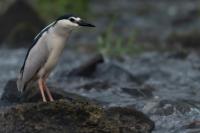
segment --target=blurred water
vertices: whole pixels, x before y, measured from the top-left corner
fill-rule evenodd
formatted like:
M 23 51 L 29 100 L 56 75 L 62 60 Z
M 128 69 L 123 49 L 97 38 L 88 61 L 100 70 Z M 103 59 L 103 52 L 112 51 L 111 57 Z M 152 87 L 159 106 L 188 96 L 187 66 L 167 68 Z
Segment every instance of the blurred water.
M 23 60 L 25 56 L 25 51 L 24 49 L 18 50 L 11 50 L 1 49 L 0 52 L 0 94 L 2 94 L 3 89 L 7 81 L 11 79 L 11 78 L 15 78 L 17 77 L 17 73 L 18 73 L 23 62 Z
M 134 59 L 129 57 L 126 57 L 124 62 L 116 62 L 127 70 L 134 75 L 141 77 L 141 75 L 147 75 L 148 78 L 145 79 L 143 84 L 152 86 L 155 90 L 153 92 L 153 96 L 149 97 L 135 97 L 129 94 L 124 92 L 121 87 L 116 85 L 106 89 L 98 90 L 95 87 L 89 90 L 83 89 L 85 88 L 73 89 L 67 86 L 67 82 L 60 80 L 58 77 L 63 71 L 66 72 L 77 66 L 82 62 L 90 57 L 90 55 L 72 52 L 70 51 L 65 51 L 60 62 L 56 69 L 51 76 L 50 81 L 56 83 L 56 84 L 60 81 L 59 86 L 66 89 L 68 91 L 76 93 L 90 98 L 98 100 L 105 104 L 105 106 L 127 106 L 134 107 L 140 110 L 145 113 L 154 121 L 156 125 L 156 129 L 153 133 L 181 133 L 200 132 L 200 129 L 186 129 L 184 126 L 195 120 L 200 120 L 200 104 L 199 99 L 200 93 L 199 89 L 200 85 L 200 60 L 198 55 L 192 53 L 185 58 L 172 57 L 167 54 L 153 53 L 147 53 L 140 56 Z M 19 71 L 24 59 L 27 49 L 10 50 L 6 49 L 0 49 L 0 94 L 2 94 L 3 89 L 7 81 L 12 78 L 16 78 L 16 76 Z M 87 83 L 90 79 L 78 79 L 75 81 L 70 82 L 71 86 L 76 86 L 76 82 L 83 83 Z M 131 84 L 126 84 L 127 87 L 131 87 Z

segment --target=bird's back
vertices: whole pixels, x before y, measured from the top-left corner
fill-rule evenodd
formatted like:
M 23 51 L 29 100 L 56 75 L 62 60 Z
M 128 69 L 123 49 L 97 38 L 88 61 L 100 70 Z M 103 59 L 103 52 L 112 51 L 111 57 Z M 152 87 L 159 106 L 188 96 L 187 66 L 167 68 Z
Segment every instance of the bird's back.
M 27 85 L 31 80 L 33 80 L 37 73 L 40 69 L 45 63 L 48 57 L 49 53 L 48 49 L 45 44 L 46 42 L 45 36 L 43 37 L 37 41 L 37 43 L 28 51 L 27 56 L 24 62 L 24 64 L 20 73 L 18 77 L 17 84 L 18 89 L 21 93 Z
M 53 26 L 54 26 L 55 22 L 53 22 L 46 27 L 34 38 L 32 46 L 29 49 L 27 53 L 25 58 L 24 63 L 20 71 L 20 73 L 17 80 L 17 87 L 20 92 L 22 92 L 26 86 L 27 82 L 29 82 L 34 76 L 41 66 L 43 63 L 44 65 L 45 60 L 48 55 L 48 51 L 46 45 L 45 47 L 46 39 L 46 34 L 49 29 Z

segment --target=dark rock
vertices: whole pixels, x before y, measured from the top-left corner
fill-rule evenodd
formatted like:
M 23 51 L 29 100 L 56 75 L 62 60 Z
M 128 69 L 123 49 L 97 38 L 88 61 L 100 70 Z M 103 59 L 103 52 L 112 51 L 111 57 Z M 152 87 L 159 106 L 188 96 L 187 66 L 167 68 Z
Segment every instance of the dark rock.
M 76 70 L 81 70 L 76 68 L 74 70 L 73 68 L 71 72 L 69 72 L 70 75 L 63 74 L 63 76 L 61 73 L 61 77 L 74 76 L 76 76 L 78 78 L 82 77 L 85 78 L 89 78 L 89 79 L 102 81 L 108 83 L 114 83 L 112 82 L 118 83 L 118 81 L 125 82 L 135 82 L 137 84 L 142 84 L 143 80 L 144 80 L 142 75 L 142 77 L 137 77 L 135 76 L 130 72 L 124 68 L 120 65 L 118 65 L 114 63 L 108 62 L 110 63 L 95 64 L 95 68 L 97 69 L 90 69 L 90 67 L 87 67 L 83 69 L 87 69 L 87 74 L 76 74 L 77 72 L 80 73 Z M 83 65 L 84 67 L 84 64 Z
M 118 65 L 114 63 L 105 63 L 100 65 L 99 65 L 97 70 L 95 71 L 91 77 L 96 79 L 100 79 L 106 81 L 114 82 L 119 83 L 119 81 L 122 82 L 134 82 L 138 84 L 142 84 L 144 80 L 142 78 L 138 77 L 137 77 L 134 75 L 129 71 L 124 68 L 120 65 Z
M 164 100 L 160 101 L 160 102 L 157 107 L 155 107 L 153 112 L 156 112 L 154 113 L 159 115 L 166 116 L 167 116 L 172 114 L 178 111 L 179 112 L 183 114 L 187 113 L 187 112 L 191 111 L 192 108 L 198 108 L 196 109 L 200 108 L 197 106 L 200 106 L 200 103 L 198 101 L 190 100 L 177 100 L 173 101 L 169 100 Z
M 189 129 L 200 128 L 200 121 L 194 121 L 190 123 L 189 124 L 184 126 L 184 128 Z
M 106 112 L 106 114 L 108 118 L 116 120 L 121 126 L 120 129 L 120 133 L 131 133 L 135 132 L 142 133 L 150 133 L 154 128 L 154 122 L 153 122 L 146 116 L 142 113 L 134 109 L 128 108 L 112 107 L 114 108 L 109 108 Z
M 73 101 L 63 100 L 58 100 L 60 101 L 45 103 L 34 103 L 24 104 L 13 106 L 8 107 L 0 110 L 0 132 L 13 133 L 24 133 L 28 132 L 49 133 L 142 133 L 147 133 L 151 132 L 154 127 L 154 123 L 145 116 L 140 112 L 130 109 L 116 108 L 112 108 L 106 111 L 99 107 L 95 105 L 84 102 Z
M 78 67 L 74 69 L 69 72 L 68 76 L 80 76 L 89 77 L 96 69 L 97 65 L 104 62 L 103 56 L 100 54 L 95 55 L 93 58 L 92 58 L 86 62 L 82 64 Z
M 177 51 L 173 53 L 170 53 L 168 57 L 168 58 L 175 59 L 183 59 L 183 60 L 187 58 L 189 54 L 187 51 L 181 50 L 183 51 Z
M 130 83 L 140 85 L 145 81 L 146 75 L 142 75 L 136 76 L 131 73 L 131 72 L 122 67 L 122 66 L 115 63 L 108 62 L 102 63 L 103 59 L 102 55 L 97 55 L 92 58 L 86 62 L 81 64 L 79 67 L 73 69 L 68 73 L 66 72 L 62 73 L 58 76 L 61 83 L 62 82 L 66 82 L 69 87 L 69 88 L 73 88 L 76 90 L 85 89 L 83 90 L 89 91 L 93 89 L 97 90 L 98 91 L 102 91 L 107 90 L 113 88 L 126 86 L 126 84 Z M 146 90 L 143 91 L 146 93 Z M 84 82 L 80 81 L 84 80 Z
M 0 132 L 13 133 L 25 133 L 29 132 L 48 133 L 118 133 L 119 131 L 117 127 L 117 123 L 113 121 L 106 119 L 103 110 L 97 106 L 93 105 L 83 102 L 73 102 L 66 100 L 60 100 L 60 101 L 45 103 L 35 103 L 23 104 L 6 108 L 0 110 Z
M 177 17 L 173 20 L 172 21 L 172 25 L 175 26 L 179 26 L 185 24 L 192 23 L 192 21 L 193 21 L 199 17 L 199 12 L 198 14 L 199 10 L 195 8 L 189 11 L 185 14 L 184 15 L 176 16 Z
M 199 50 L 200 46 L 200 42 L 199 44 L 200 40 L 199 39 L 200 33 L 199 31 L 195 29 L 195 30 L 185 32 L 185 31 L 171 33 L 168 38 L 167 41 L 169 44 L 173 44 L 175 47 L 179 47 L 177 46 L 184 48 L 194 49 L 198 48 Z
M 128 88 L 122 88 L 123 91 L 128 94 L 135 97 L 147 97 L 145 98 L 152 97 L 153 96 L 153 92 L 155 89 L 150 86 L 142 86 L 142 87 Z
M 5 102 L 11 103 L 15 103 L 19 102 L 20 98 L 20 93 L 21 92 L 17 91 L 16 79 L 12 79 L 14 80 L 9 80 L 4 89 L 4 93 L 2 95 L 1 100 Z
M 7 45 L 4 47 L 9 47 L 13 48 L 25 46 L 25 47 L 29 47 L 34 37 L 43 27 L 45 23 L 44 22 L 39 16 L 36 12 L 26 1 L 22 0 L 16 0 L 7 10 L 1 17 L 0 15 L 0 30 L 1 28 L 0 37 L 0 44 L 2 44 L 3 43 Z
M 39 89 L 33 87 L 33 88 L 28 90 L 23 93 L 22 94 L 18 92 L 16 84 L 16 79 L 15 79 L 8 81 L 8 82 L 5 87 L 4 92 L 2 95 L 1 100 L 1 101 L 12 104 L 28 102 L 37 102 L 42 101 L 41 95 L 39 91 Z M 56 100 L 60 99 L 77 100 L 91 102 L 92 104 L 92 101 L 84 97 L 71 93 L 63 91 L 61 88 L 54 88 L 50 87 L 51 93 L 52 91 L 53 96 Z
M 146 75 L 142 75 L 136 76 L 134 75 L 129 71 L 122 67 L 122 65 L 118 65 L 117 63 L 111 62 L 104 62 L 103 56 L 98 54 L 87 61 L 81 64 L 80 66 L 73 69 L 69 72 L 64 72 L 59 75 L 59 80 L 64 81 L 62 80 L 67 80 L 71 82 L 74 80 L 83 79 L 90 80 L 84 84 L 78 85 L 77 84 L 78 87 L 76 88 L 85 88 L 89 90 L 92 88 L 100 88 L 105 89 L 110 87 L 114 84 L 119 84 L 123 82 L 125 83 L 130 82 L 137 84 L 141 84 L 148 78 Z
M 125 108 L 117 108 L 104 109 L 102 108 L 94 102 L 86 98 L 73 94 L 62 91 L 50 89 L 54 96 L 56 100 L 60 98 L 63 100 L 57 100 L 54 102 L 49 102 L 47 103 L 41 102 L 41 97 L 38 91 L 33 91 L 39 89 L 33 89 L 26 93 L 21 96 L 17 92 L 15 80 L 10 80 L 6 86 L 1 101 L 9 103 L 6 107 L 1 106 L 0 111 L 0 132 L 13 133 L 28 133 L 26 132 L 49 133 L 130 133 L 147 133 L 151 132 L 154 127 L 154 123 L 146 116 L 142 113 L 133 109 Z
M 88 82 L 82 85 L 76 87 L 76 89 L 84 89 L 90 91 L 88 90 L 94 89 L 98 91 L 101 91 L 106 90 L 112 87 L 112 84 L 108 82 L 104 81 L 97 81 L 99 80 L 95 81 Z

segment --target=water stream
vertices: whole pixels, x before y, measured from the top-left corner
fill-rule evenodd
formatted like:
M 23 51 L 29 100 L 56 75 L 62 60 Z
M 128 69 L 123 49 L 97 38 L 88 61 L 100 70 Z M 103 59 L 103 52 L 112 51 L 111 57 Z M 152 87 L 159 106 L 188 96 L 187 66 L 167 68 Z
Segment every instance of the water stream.
M 138 57 L 133 58 L 129 57 L 125 57 L 123 62 L 115 61 L 108 61 L 103 65 L 115 64 L 120 66 L 138 78 L 142 79 L 142 84 L 139 86 L 134 83 L 126 81 L 115 83 L 111 86 L 107 86 L 104 88 L 93 88 L 87 89 L 83 88 L 71 89 L 74 87 L 66 87 L 70 82 L 70 86 L 76 86 L 76 82 L 84 84 L 83 85 L 90 81 L 90 79 L 81 78 L 73 81 L 67 81 L 67 78 L 63 80 L 60 76 L 63 72 L 67 72 L 80 64 L 89 58 L 91 55 L 73 52 L 69 51 L 65 51 L 63 56 L 55 70 L 51 76 L 49 82 L 54 82 L 66 90 L 72 92 L 100 101 L 106 106 L 127 106 L 136 108 L 146 114 L 155 122 L 156 126 L 154 133 L 194 133 L 200 132 L 200 128 L 189 129 L 184 126 L 195 120 L 200 120 L 200 79 L 200 59 L 198 55 L 194 53 L 189 54 L 185 57 L 180 57 L 176 55 L 167 53 L 156 53 L 158 52 L 145 53 Z M 26 53 L 26 49 L 11 50 L 5 49 L 0 49 L 0 94 L 2 94 L 4 86 L 9 79 L 15 78 L 23 62 Z M 116 72 L 105 73 L 105 77 L 111 75 Z M 92 79 L 98 82 L 102 80 Z M 144 91 L 150 89 L 150 91 Z

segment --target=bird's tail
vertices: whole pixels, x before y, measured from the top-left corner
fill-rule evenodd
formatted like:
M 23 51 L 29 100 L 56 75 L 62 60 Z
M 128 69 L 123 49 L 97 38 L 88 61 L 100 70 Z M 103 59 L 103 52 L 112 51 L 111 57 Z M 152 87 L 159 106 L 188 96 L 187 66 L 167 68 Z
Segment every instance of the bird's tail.
M 17 85 L 18 91 L 22 93 L 24 89 L 24 83 L 22 81 L 21 74 L 20 74 L 17 79 Z

